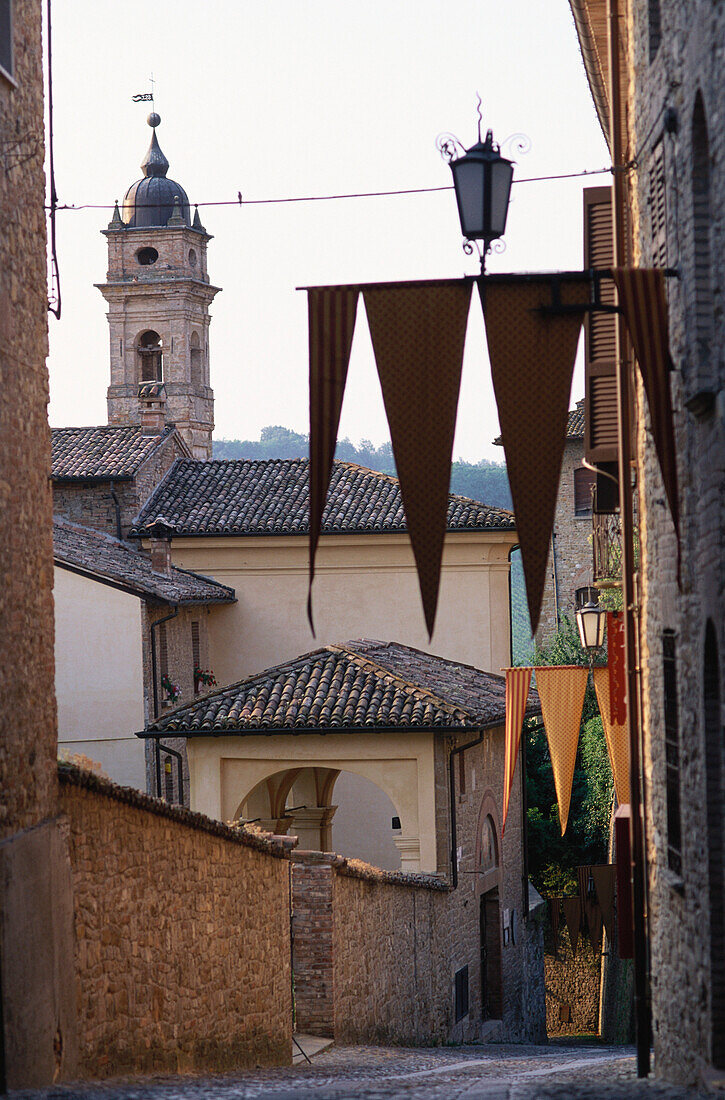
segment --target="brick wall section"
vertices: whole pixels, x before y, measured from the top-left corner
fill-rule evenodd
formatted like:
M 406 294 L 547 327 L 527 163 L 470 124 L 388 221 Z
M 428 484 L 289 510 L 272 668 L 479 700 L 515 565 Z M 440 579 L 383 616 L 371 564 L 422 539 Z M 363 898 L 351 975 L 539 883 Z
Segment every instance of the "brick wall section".
M 73 768 L 61 768 L 61 802 L 68 824 L 74 896 L 81 1077 L 100 1078 L 129 1073 L 182 1072 L 287 1064 L 291 1061 L 291 991 L 289 915 L 289 865 L 283 848 L 250 834 L 241 833 L 184 810 L 172 808 Z
M 575 590 L 592 582 L 592 515 L 581 517 L 575 515 L 574 471 L 582 466 L 583 452 L 583 439 L 568 439 L 565 447 L 554 522 L 553 533 L 556 561 L 556 591 L 560 616 L 564 614 L 573 619 Z M 547 566 L 547 576 L 539 627 L 536 636 L 537 644 L 542 645 L 556 633 L 557 625 L 554 578 L 554 561 L 550 545 Z
M 572 951 L 569 935 L 564 924 L 562 914 L 562 923 L 559 928 L 556 957 L 553 953 L 553 933 L 549 933 L 549 941 L 545 957 L 546 1017 L 547 1034 L 551 1036 L 598 1032 L 601 954 L 593 952 L 588 937 L 580 935 L 575 955 Z M 571 1023 L 562 1020 L 560 1009 L 568 1005 L 571 1011 Z
M 722 304 L 725 271 L 725 129 L 722 107 L 722 76 L 725 11 L 722 5 L 661 0 L 663 36 L 655 57 L 649 55 L 648 5 L 642 0 L 632 4 L 630 110 L 639 167 L 632 180 L 635 223 L 635 263 L 645 267 L 653 262 L 649 191 L 653 147 L 660 136 L 664 142 L 667 263 L 680 267 L 681 279 L 668 281 L 670 344 L 675 366 L 671 379 L 674 408 L 682 540 L 682 590 L 677 589 L 676 546 L 640 385 L 637 447 L 642 568 L 642 656 L 648 856 L 650 867 L 649 909 L 651 936 L 653 1030 L 656 1073 L 681 1082 L 697 1082 L 711 1063 L 708 841 L 703 694 L 703 656 L 705 624 L 711 617 L 719 640 L 721 697 L 725 678 L 725 521 L 722 486 L 725 475 L 725 415 L 723 410 L 725 319 Z M 697 91 L 702 95 L 708 128 L 710 160 L 710 239 L 713 331 L 710 360 L 705 371 L 699 366 L 695 321 L 695 256 L 692 184 L 692 122 Z M 662 630 L 675 630 L 677 654 L 683 847 L 681 882 L 668 870 L 662 659 Z M 700 419 L 687 410 L 684 402 L 700 387 L 721 392 L 714 412 Z M 676 109 L 678 132 L 662 135 L 662 105 Z
M 4 552 L 0 601 L 4 659 L 0 665 L 0 837 L 7 837 L 54 814 L 57 802 L 56 758 L 56 716 L 54 688 L 51 505 L 49 486 L 50 442 L 48 426 L 46 237 L 43 205 L 45 192 L 41 28 L 41 4 L 23 0 L 14 6 L 16 88 L 0 75 L 0 143 L 6 148 L 0 180 L 0 376 L 0 541 Z
M 334 1038 L 333 969 L 332 941 L 333 931 L 332 884 L 332 869 L 328 861 L 316 860 L 314 853 L 296 853 L 292 853 L 293 912 L 292 925 L 294 969 L 295 1025 L 299 1032 Z
M 128 531 L 145 502 L 169 470 L 177 458 L 189 456 L 175 432 L 167 438 L 138 471 L 134 479 L 117 481 L 86 482 L 54 481 L 53 486 L 53 511 L 75 523 L 103 531 L 115 537 L 118 533 L 115 505 L 111 493 L 113 488 L 120 506 L 122 537 L 126 537 Z

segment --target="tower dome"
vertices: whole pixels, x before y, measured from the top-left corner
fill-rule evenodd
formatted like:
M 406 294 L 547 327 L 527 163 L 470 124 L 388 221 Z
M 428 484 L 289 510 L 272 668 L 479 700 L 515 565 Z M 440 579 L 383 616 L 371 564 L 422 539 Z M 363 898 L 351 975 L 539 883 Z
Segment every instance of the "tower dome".
M 167 225 L 178 203 L 178 213 L 186 226 L 192 226 L 188 196 L 182 186 L 167 177 L 169 163 L 159 146 L 155 130 L 161 120 L 157 113 L 151 112 L 147 120 L 152 129 L 152 139 L 141 166 L 143 177 L 130 186 L 124 198 L 121 216 L 123 223 L 130 228 L 162 227 Z

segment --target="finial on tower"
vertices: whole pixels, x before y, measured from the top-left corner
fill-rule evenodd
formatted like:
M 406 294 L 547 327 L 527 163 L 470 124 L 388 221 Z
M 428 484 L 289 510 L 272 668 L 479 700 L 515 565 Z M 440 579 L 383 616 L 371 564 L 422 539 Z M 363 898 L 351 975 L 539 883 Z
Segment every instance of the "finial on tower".
M 147 118 L 147 122 L 150 127 L 155 128 L 160 124 L 161 118 L 159 114 L 155 112 L 151 112 Z
M 151 142 L 147 152 L 140 166 L 145 177 L 155 176 L 160 177 L 165 177 L 169 168 L 169 162 L 161 150 L 156 135 L 156 127 L 160 124 L 161 118 L 155 111 L 148 115 L 147 121 L 153 132 Z

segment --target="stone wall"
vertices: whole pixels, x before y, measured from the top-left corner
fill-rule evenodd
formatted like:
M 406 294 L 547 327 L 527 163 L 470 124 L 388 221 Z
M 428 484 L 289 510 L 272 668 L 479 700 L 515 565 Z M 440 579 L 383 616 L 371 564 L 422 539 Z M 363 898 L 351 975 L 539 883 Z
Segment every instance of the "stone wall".
M 679 280 L 668 280 L 670 343 L 675 369 L 671 376 L 681 520 L 682 588 L 677 587 L 677 545 L 652 440 L 648 411 L 640 387 L 637 450 L 641 533 L 643 613 L 641 618 L 648 856 L 650 867 L 649 907 L 651 935 L 653 1029 L 656 1072 L 682 1082 L 700 1081 L 713 1060 L 711 1003 L 713 995 L 708 831 L 714 820 L 722 831 L 723 781 L 722 711 L 715 722 L 711 762 L 707 767 L 703 687 L 704 637 L 709 618 L 718 641 L 720 698 L 725 696 L 725 522 L 723 491 L 725 472 L 725 359 L 725 314 L 722 309 L 725 268 L 725 128 L 722 106 L 722 78 L 725 43 L 725 8 L 710 3 L 661 0 L 661 42 L 651 55 L 647 2 L 637 0 L 632 4 L 630 114 L 639 168 L 632 178 L 636 263 L 641 266 L 664 262 L 681 270 Z M 662 630 L 675 631 L 680 741 L 681 870 L 669 866 L 662 649 Z M 698 93 L 702 98 L 709 140 L 710 201 L 706 215 L 709 261 L 695 235 L 693 191 L 693 122 Z M 664 241 L 654 221 L 649 188 L 656 176 L 655 152 L 658 146 L 664 157 Z M 698 313 L 712 324 L 709 348 L 700 348 L 697 330 Z M 698 311 L 696 285 L 709 276 L 712 302 Z M 708 780 L 715 791 L 713 819 L 708 823 L 707 800 Z M 664 132 L 664 106 L 674 110 L 668 132 Z M 699 390 L 713 396 L 686 407 Z M 715 945 L 722 944 L 722 924 Z
M 599 1033 L 599 1005 L 601 952 L 594 952 L 587 936 L 580 935 L 577 945 L 576 954 L 572 952 L 571 942 L 563 918 L 558 932 L 555 954 L 553 932 L 548 930 L 545 960 L 546 1009 L 546 1026 L 549 1037 L 587 1033 Z
M 295 1027 L 300 1032 L 334 1038 L 334 1017 L 332 868 L 329 861 L 310 852 L 296 853 L 292 855 L 293 910 L 292 923 L 295 1013 Z
M 74 896 L 79 1029 L 79 1077 L 100 1078 L 129 1073 L 184 1072 L 290 1063 L 292 1019 L 289 916 L 289 868 L 285 848 L 246 831 L 233 830 L 196 814 L 163 804 L 73 768 L 61 767 L 61 805 L 67 818 Z

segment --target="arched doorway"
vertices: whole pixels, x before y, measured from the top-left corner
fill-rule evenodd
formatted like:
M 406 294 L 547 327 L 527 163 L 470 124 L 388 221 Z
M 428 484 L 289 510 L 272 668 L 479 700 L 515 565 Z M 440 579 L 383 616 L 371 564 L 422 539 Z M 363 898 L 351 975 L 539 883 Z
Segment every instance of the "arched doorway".
M 498 816 L 495 802 L 491 790 L 484 794 L 479 814 L 476 854 L 477 889 L 479 894 L 481 1014 L 483 1020 L 500 1019 L 502 1014 L 501 922 L 500 917 L 500 853 L 497 824 Z
M 406 843 L 399 814 L 388 794 L 366 777 L 347 771 L 325 767 L 299 767 L 276 772 L 258 783 L 239 804 L 234 818 L 257 824 L 262 828 L 277 833 L 299 836 L 299 850 L 330 851 L 351 858 L 356 858 L 387 870 L 400 870 Z
M 724 731 L 721 722 L 721 701 L 718 644 L 714 624 L 708 619 L 705 634 L 703 673 L 703 705 L 706 765 L 709 900 L 710 916 L 711 1012 L 711 1047 L 713 1064 L 720 1069 L 725 1068 L 725 887 L 724 883 L 725 869 L 723 814 L 723 802 L 725 795 L 723 752 L 725 748 Z

